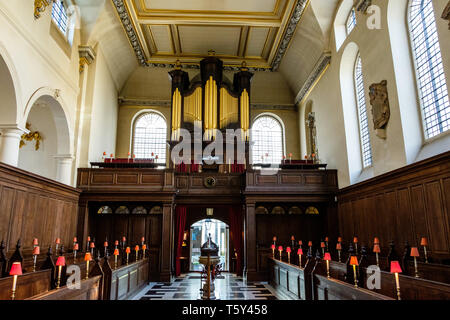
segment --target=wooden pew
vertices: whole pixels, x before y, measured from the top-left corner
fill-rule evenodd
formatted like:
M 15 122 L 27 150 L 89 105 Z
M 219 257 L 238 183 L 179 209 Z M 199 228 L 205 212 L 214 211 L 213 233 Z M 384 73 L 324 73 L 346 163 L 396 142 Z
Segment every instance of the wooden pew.
M 43 293 L 50 291 L 52 288 L 51 280 L 52 278 L 51 274 L 52 270 L 50 269 L 27 273 L 23 275 L 18 277 L 16 295 L 15 300 L 23 300 L 34 296 Z M 12 292 L 13 277 L 6 277 L 0 279 L 0 300 L 10 300 Z

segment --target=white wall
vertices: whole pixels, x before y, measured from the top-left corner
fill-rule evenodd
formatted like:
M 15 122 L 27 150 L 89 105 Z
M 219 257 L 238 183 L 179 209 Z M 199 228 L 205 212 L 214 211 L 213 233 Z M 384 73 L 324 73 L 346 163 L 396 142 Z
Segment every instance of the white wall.
M 369 30 L 366 24 L 367 15 L 357 12 L 357 19 L 358 25 L 337 50 L 334 31 L 330 39 L 330 46 L 332 50 L 332 62 L 329 68 L 299 109 L 304 111 L 304 104 L 310 101 L 314 103 L 317 121 L 317 128 L 319 152 L 322 161 L 327 162 L 330 168 L 338 168 L 339 184 L 341 188 L 404 166 L 410 163 L 450 150 L 448 133 L 433 141 L 424 141 L 421 127 L 414 118 L 419 119 L 420 111 L 418 106 L 411 108 L 411 101 L 417 102 L 414 88 L 405 89 L 408 83 L 400 81 L 399 77 L 394 73 L 395 67 L 399 70 L 399 62 L 402 68 L 412 67 L 412 62 L 406 57 L 399 54 L 398 49 L 390 47 L 393 41 L 397 46 L 399 39 L 391 39 L 389 27 L 393 21 L 388 19 L 388 2 L 380 0 L 373 0 L 373 4 L 381 7 L 381 29 Z M 373 154 L 373 167 L 361 171 L 361 166 L 356 163 L 361 157 L 354 153 L 360 152 L 354 142 L 360 138 L 354 138 L 354 129 L 350 128 L 349 119 L 355 116 L 346 114 L 355 106 L 348 106 L 349 95 L 354 95 L 344 83 L 340 85 L 342 69 L 346 64 L 342 62 L 344 53 L 350 46 L 358 46 L 361 56 L 366 96 L 366 100 Z M 382 139 L 376 136 L 374 129 L 368 92 L 371 84 L 380 82 L 387 79 L 391 116 L 387 129 L 387 139 Z M 449 76 L 450 47 L 445 43 L 450 43 L 447 22 L 440 17 L 447 0 L 435 0 L 434 5 L 445 70 L 448 80 Z M 405 113 L 409 113 L 406 121 L 401 118 Z M 300 121 L 304 121 L 304 114 L 300 113 Z M 406 15 L 401 22 L 406 26 Z

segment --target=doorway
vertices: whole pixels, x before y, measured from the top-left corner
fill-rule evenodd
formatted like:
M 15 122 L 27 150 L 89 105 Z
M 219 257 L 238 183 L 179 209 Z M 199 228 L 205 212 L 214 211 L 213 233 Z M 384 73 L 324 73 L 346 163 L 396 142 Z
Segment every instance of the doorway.
M 207 240 L 208 234 L 211 234 L 211 238 L 214 243 L 218 245 L 220 261 L 223 271 L 229 271 L 229 226 L 225 223 L 216 219 L 204 219 L 191 225 L 190 230 L 190 271 L 202 271 L 203 267 L 199 262 L 199 258 L 201 253 L 201 247 Z

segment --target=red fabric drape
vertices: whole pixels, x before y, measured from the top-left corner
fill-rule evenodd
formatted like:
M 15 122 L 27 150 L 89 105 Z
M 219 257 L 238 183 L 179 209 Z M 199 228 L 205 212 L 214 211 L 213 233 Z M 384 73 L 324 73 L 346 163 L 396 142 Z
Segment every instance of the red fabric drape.
M 230 226 L 231 236 L 233 243 L 233 245 L 237 255 L 236 260 L 236 273 L 238 276 L 242 276 L 242 254 L 243 248 L 242 225 L 243 220 L 241 215 L 243 215 L 241 207 L 230 207 L 229 211 L 230 219 Z
M 176 246 L 177 244 L 176 257 L 176 276 L 179 276 L 181 273 L 181 262 L 180 260 L 182 252 L 182 245 L 185 228 L 187 211 L 186 207 L 178 205 L 176 208 L 176 218 L 177 234 L 177 236 L 178 234 Z

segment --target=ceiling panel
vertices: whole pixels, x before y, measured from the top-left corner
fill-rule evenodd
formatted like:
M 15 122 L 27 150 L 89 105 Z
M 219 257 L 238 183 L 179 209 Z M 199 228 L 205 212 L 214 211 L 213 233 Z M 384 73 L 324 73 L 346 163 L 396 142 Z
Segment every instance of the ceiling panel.
M 279 64 L 299 20 L 310 0 L 173 0 L 112 0 L 140 64 L 145 65 L 171 66 L 179 59 L 183 65 L 197 67 L 202 57 L 207 56 L 209 50 L 214 50 L 218 56 L 224 60 L 225 66 L 238 67 L 245 61 L 250 68 L 263 69 L 276 69 Z

